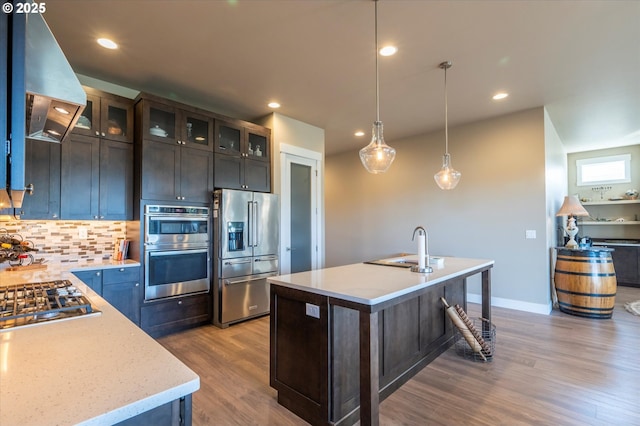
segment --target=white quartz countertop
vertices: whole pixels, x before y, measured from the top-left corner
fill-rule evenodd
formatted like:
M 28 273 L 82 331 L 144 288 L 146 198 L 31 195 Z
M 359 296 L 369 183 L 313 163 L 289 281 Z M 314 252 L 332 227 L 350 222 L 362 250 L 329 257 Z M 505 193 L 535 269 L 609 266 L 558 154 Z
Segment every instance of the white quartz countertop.
M 200 388 L 199 377 L 190 369 L 74 276 L 69 267 L 56 265 L 42 270 L 12 272 L 0 271 L 0 286 L 26 282 L 37 282 L 67 278 L 82 291 L 101 314 L 48 322 L 36 325 L 0 331 L 0 425 L 106 425 L 116 423 L 194 392 Z M 95 265 L 89 268 L 121 267 L 124 265 Z M 126 266 L 135 266 L 136 262 L 125 261 Z
M 493 266 L 494 261 L 485 259 L 471 259 L 451 257 L 441 257 L 445 260 L 442 266 L 432 265 L 434 271 L 430 273 L 417 273 L 405 268 L 361 263 L 278 276 L 268 278 L 268 282 L 284 286 L 366 305 L 375 305 L 432 285 L 484 268 Z M 417 260 L 417 255 L 402 256 L 407 260 Z

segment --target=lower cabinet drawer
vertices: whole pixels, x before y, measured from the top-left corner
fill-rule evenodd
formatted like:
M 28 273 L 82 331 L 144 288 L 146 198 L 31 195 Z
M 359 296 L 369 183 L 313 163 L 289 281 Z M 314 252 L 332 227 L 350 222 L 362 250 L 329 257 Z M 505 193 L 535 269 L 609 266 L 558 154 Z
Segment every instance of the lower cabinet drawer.
M 146 303 L 141 307 L 141 328 L 149 334 L 154 337 L 194 326 L 211 322 L 211 298 L 210 294 L 200 294 L 197 295 Z
M 129 282 L 134 281 L 140 281 L 140 267 L 134 266 L 136 267 L 127 267 L 104 269 L 103 272 L 103 285 L 107 285 L 115 283 Z

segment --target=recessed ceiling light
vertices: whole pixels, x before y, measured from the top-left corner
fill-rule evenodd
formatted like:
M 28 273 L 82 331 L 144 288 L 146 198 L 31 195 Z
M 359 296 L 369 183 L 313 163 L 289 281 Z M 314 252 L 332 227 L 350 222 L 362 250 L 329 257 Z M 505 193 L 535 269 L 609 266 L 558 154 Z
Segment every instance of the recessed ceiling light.
M 67 115 L 70 114 L 69 111 L 68 111 L 62 107 L 58 106 L 55 106 L 54 109 L 60 113 L 63 114 Z
M 501 100 L 506 98 L 510 95 L 509 94 L 505 92 L 501 92 L 496 94 L 491 98 L 494 100 Z
M 385 56 L 389 56 L 394 55 L 397 51 L 398 50 L 397 47 L 389 45 L 390 46 L 385 46 L 379 50 L 380 55 Z
M 356 131 L 354 134 L 355 136 L 360 137 L 364 136 L 365 134 L 365 132 L 363 131 Z
M 271 108 L 279 108 L 281 105 L 277 102 L 271 102 L 267 105 Z
M 97 43 L 101 46 L 108 49 L 117 49 L 118 45 L 113 41 L 109 39 L 105 38 L 99 38 L 98 40 L 97 38 Z

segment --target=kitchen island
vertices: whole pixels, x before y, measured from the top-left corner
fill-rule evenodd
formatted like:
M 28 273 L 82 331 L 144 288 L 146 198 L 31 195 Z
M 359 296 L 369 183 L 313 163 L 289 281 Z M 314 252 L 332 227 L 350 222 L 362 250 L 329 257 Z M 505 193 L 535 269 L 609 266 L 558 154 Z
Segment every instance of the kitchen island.
M 12 272 L 0 271 L 0 286 L 55 280 L 68 280 L 87 296 L 95 310 L 101 313 L 0 330 L 0 425 L 22 425 L 20 426 L 50 424 L 68 425 L 155 424 L 175 425 L 191 423 L 191 394 L 200 388 L 199 377 L 192 371 L 71 273 L 69 268 L 55 266 L 40 270 Z M 99 268 L 139 266 L 137 262 L 102 263 Z
M 482 316 L 491 320 L 490 297 L 490 274 L 494 260 L 445 257 L 443 265 L 434 266 L 434 272 L 427 274 L 415 273 L 406 268 L 396 267 L 401 263 L 392 258 L 385 263 L 396 266 L 385 266 L 363 263 L 279 276 L 271 278 L 270 359 L 270 385 L 277 390 L 279 403 L 314 425 L 351 425 L 360 420 L 361 425 L 377 425 L 379 421 L 379 402 L 388 396 L 454 343 L 453 327 L 448 319 L 440 298 L 444 296 L 451 305 L 459 304 L 466 310 L 466 281 L 469 276 L 482 274 Z M 410 256 L 401 259 L 406 265 L 416 258 Z

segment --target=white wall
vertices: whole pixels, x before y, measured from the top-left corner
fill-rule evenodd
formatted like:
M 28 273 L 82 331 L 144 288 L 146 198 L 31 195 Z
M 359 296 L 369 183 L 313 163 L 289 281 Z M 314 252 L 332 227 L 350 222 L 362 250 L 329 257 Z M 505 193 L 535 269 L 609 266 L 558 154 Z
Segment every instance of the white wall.
M 320 175 L 324 177 L 324 148 L 325 142 L 324 129 L 302 122 L 278 113 L 273 113 L 254 121 L 259 124 L 271 129 L 272 151 L 271 149 L 272 160 L 272 192 L 279 194 L 281 193 L 281 170 L 280 145 L 285 144 L 315 152 L 321 154 L 322 159 Z M 319 267 L 323 267 L 325 263 L 325 207 L 324 182 L 321 178 L 319 184 L 320 199 L 319 206 L 320 223 L 319 230 L 320 239 L 319 243 L 320 247 L 320 252 Z
M 555 295 L 555 291 L 552 290 L 554 273 L 555 261 L 557 253 L 554 247 L 562 245 L 563 239 L 563 218 L 556 217 L 556 213 L 560 208 L 564 199 L 568 192 L 567 171 L 567 156 L 566 151 L 548 114 L 545 108 L 544 117 L 545 143 L 546 209 L 547 223 L 546 240 L 547 238 L 548 255 L 547 260 L 548 262 L 547 269 L 549 273 L 549 289 L 554 305 L 557 301 Z
M 492 273 L 493 305 L 546 313 L 550 310 L 549 283 L 549 250 L 547 238 L 547 212 L 544 111 L 542 107 L 449 129 L 449 145 L 453 167 L 462 172 L 462 180 L 454 191 L 442 191 L 435 184 L 432 175 L 440 169 L 444 147 L 444 132 L 440 132 L 387 142 L 397 150 L 397 157 L 389 172 L 381 175 L 371 175 L 364 170 L 355 151 L 326 157 L 325 171 L 327 267 L 380 258 L 400 252 L 417 252 L 416 245 L 411 240 L 413 229 L 420 224 L 428 230 L 430 254 L 494 259 L 496 263 Z M 470 282 L 471 299 L 480 294 L 479 283 Z M 536 230 L 537 239 L 525 239 L 525 230 Z

